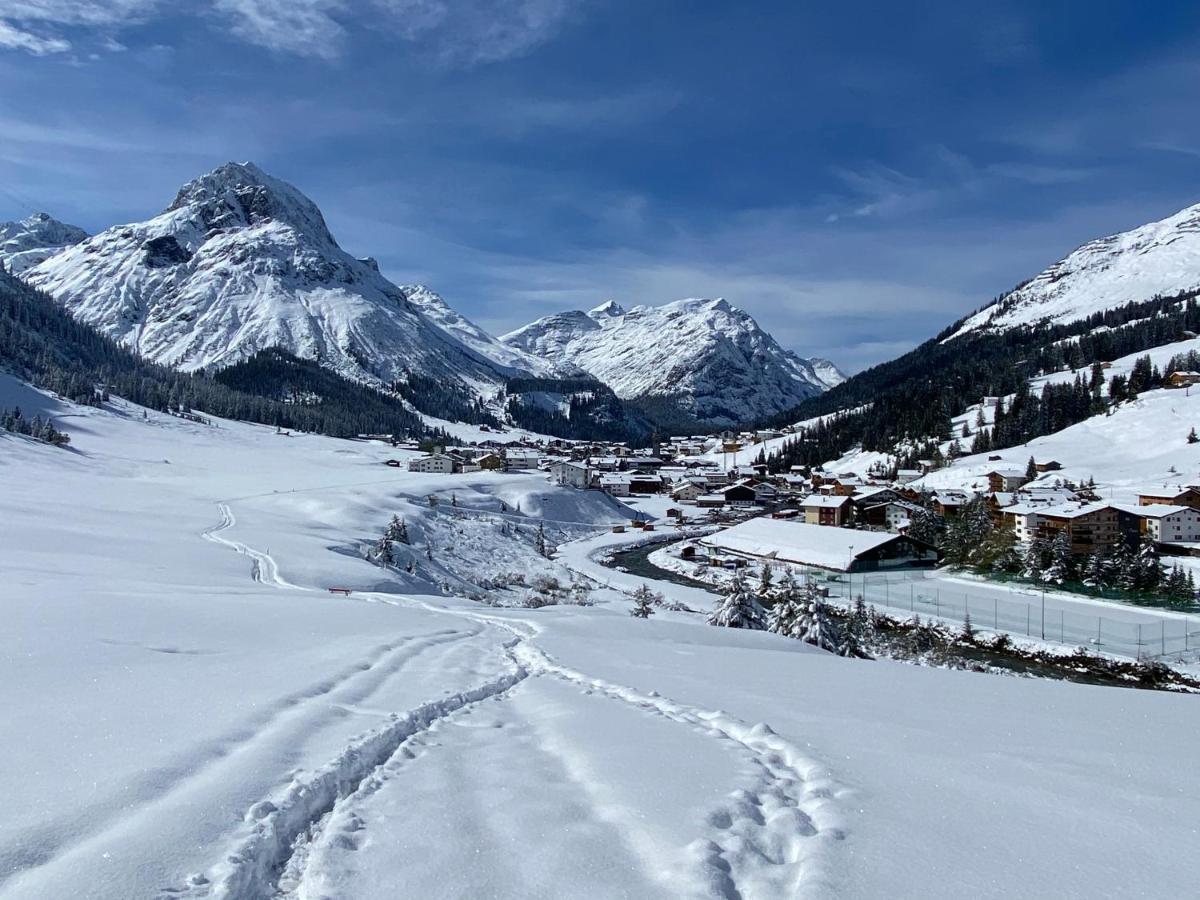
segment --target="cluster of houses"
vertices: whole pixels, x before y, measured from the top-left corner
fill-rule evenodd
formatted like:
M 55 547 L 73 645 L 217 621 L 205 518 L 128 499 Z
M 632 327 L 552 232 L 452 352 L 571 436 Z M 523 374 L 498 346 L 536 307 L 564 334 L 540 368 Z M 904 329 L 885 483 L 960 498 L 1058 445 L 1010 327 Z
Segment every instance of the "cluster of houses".
M 502 448 L 474 447 L 435 448 L 433 453 L 412 459 L 407 465 L 408 471 L 429 474 L 449 474 L 485 471 L 506 471 L 537 470 L 542 462 L 539 450 L 517 446 Z M 389 460 L 388 465 L 399 466 L 399 461 Z

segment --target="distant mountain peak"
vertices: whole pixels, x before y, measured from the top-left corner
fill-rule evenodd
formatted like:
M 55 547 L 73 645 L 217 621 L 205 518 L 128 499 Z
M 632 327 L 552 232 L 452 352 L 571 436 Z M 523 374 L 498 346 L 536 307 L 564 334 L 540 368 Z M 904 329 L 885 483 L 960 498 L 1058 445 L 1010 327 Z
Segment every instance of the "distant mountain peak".
M 501 337 L 502 342 L 561 365 L 575 365 L 609 385 L 621 398 L 665 398 L 677 401 L 683 412 L 706 423 L 723 427 L 752 421 L 782 412 L 844 379 L 834 366 L 824 363 L 820 370 L 781 346 L 746 313 L 722 299 L 690 298 L 653 307 L 640 305 L 627 310 L 612 300 L 586 313 L 574 311 L 549 315 Z
M 588 315 L 594 318 L 603 318 L 607 317 L 614 318 L 625 316 L 627 311 L 618 303 L 614 300 L 610 299 L 589 311 Z
M 15 274 L 20 274 L 65 249 L 86 239 L 89 235 L 83 229 L 62 222 L 44 212 L 36 212 L 20 221 L 0 223 L 0 260 Z

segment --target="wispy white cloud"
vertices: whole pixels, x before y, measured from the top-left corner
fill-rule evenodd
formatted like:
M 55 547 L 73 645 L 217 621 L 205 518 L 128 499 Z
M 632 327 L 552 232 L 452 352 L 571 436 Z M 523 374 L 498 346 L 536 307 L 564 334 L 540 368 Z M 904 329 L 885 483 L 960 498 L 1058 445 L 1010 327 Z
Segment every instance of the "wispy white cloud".
M 189 10 L 155 0 L 0 0 L 0 47 L 42 55 L 71 50 L 68 29 L 99 31 L 101 49 L 116 50 L 112 32 L 156 18 L 197 11 L 241 40 L 277 53 L 331 60 L 345 54 L 351 29 L 367 27 L 388 34 L 445 67 L 470 67 L 520 57 L 552 39 L 583 6 L 584 0 L 317 0 L 210 0 Z
M 229 19 L 232 33 L 247 42 L 275 52 L 328 59 L 341 56 L 347 31 L 334 15 L 344 11 L 345 4 L 339 0 L 214 0 L 213 12 Z
M 394 29 L 406 39 L 430 45 L 436 58 L 446 65 L 468 67 L 522 56 L 554 37 L 583 6 L 582 0 L 376 0 L 377 5 L 389 14 L 387 20 Z
M 20 50 L 38 56 L 67 52 L 71 47 L 70 42 L 61 38 L 47 37 L 42 37 L 17 27 L 0 18 L 0 47 L 13 50 Z

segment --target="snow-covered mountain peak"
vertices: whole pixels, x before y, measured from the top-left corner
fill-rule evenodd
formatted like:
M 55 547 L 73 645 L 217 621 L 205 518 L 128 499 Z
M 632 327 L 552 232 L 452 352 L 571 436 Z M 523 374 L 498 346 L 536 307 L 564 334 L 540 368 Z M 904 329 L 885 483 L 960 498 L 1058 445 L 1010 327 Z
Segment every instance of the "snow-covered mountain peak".
M 626 309 L 612 301 L 588 312 L 573 311 L 547 316 L 501 337 L 502 342 L 556 363 L 576 365 L 608 384 L 621 398 L 657 397 L 677 400 L 686 412 L 707 423 L 723 426 L 756 420 L 786 410 L 843 379 L 828 363 L 822 376 L 806 361 L 780 346 L 749 314 L 722 299 L 690 298 L 656 306 L 639 305 Z
M 43 212 L 37 212 L 19 221 L 0 223 L 0 260 L 15 274 L 19 274 L 68 247 L 87 239 L 88 235 L 83 229 L 62 222 Z
M 312 201 L 292 185 L 268 175 L 251 162 L 241 163 L 229 162 L 184 185 L 165 212 L 183 212 L 199 221 L 210 231 L 276 222 L 297 230 L 307 238 L 325 245 L 336 245 L 319 209 Z
M 1068 323 L 1114 307 L 1200 287 L 1200 205 L 1192 205 L 1162 220 L 1086 243 L 998 301 L 966 319 L 952 337 L 984 329 L 999 330 L 1046 323 Z
M 382 275 L 373 260 L 354 258 L 335 243 L 317 206 L 299 190 L 249 163 L 228 163 L 184 185 L 166 211 L 146 221 L 113 227 L 53 256 L 24 273 L 27 281 L 50 292 L 78 317 L 151 359 L 187 370 L 231 365 L 269 347 L 279 347 L 354 378 L 384 383 L 415 373 L 478 390 L 502 384 L 510 376 L 527 373 L 518 353 L 492 340 L 429 293 L 413 298 Z
M 609 300 L 589 311 L 588 315 L 596 319 L 621 317 L 626 315 L 626 310 L 618 303 L 614 300 Z

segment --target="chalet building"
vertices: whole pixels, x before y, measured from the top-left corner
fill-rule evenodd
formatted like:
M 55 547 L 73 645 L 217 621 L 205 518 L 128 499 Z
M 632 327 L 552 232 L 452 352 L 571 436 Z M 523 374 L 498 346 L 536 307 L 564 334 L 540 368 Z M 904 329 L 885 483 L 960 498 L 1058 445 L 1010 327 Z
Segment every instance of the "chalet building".
M 1166 504 L 1120 506 L 1124 511 L 1137 517 L 1140 521 L 1142 535 L 1149 540 L 1159 543 L 1191 543 L 1200 542 L 1200 511 L 1190 507 Z
M 1052 541 L 1064 530 L 1068 535 L 1073 555 L 1085 555 L 1101 550 L 1110 551 L 1121 543 L 1130 543 L 1135 540 L 1142 527 L 1138 516 L 1110 503 L 1092 503 L 1043 506 L 1019 504 L 1005 510 L 1005 519 L 1013 525 L 1018 540 L 1024 543 L 1037 539 Z
M 904 535 L 836 529 L 788 520 L 759 517 L 725 529 L 701 539 L 701 543 L 712 551 L 823 569 L 835 572 L 862 572 L 935 566 L 939 558 L 936 548 Z
M 560 461 L 551 465 L 550 471 L 553 482 L 558 485 L 584 489 L 590 487 L 591 477 L 591 472 L 585 464 L 572 461 Z
M 804 516 L 804 523 L 814 525 L 841 527 L 848 521 L 851 502 L 850 497 L 819 494 L 814 494 L 800 501 L 798 505 Z
M 693 503 L 701 496 L 708 493 L 709 489 L 702 480 L 698 482 L 694 480 L 684 480 L 676 485 L 671 492 L 671 497 L 678 502 Z
M 993 492 L 1014 492 L 1027 481 L 1024 470 L 1012 468 L 996 468 L 986 473 L 989 490 Z
M 630 495 L 645 495 L 662 493 L 664 486 L 663 479 L 658 475 L 633 473 L 628 479 Z
M 718 509 L 725 507 L 725 498 L 723 494 L 701 494 L 695 501 L 697 506 L 701 508 Z
M 779 491 L 771 484 L 766 482 L 752 484 L 751 487 L 755 494 L 756 503 L 761 504 L 772 503 L 779 499 Z
M 1200 384 L 1200 373 L 1189 371 L 1178 371 L 1168 374 L 1165 380 L 1165 386 L 1169 388 L 1184 388 Z
M 747 507 L 756 505 L 757 496 L 752 486 L 747 482 L 740 482 L 725 488 L 720 492 L 724 499 L 726 504 L 736 507 Z
M 1038 473 L 1044 473 L 1062 470 L 1063 467 L 1061 463 L 1055 460 L 1050 460 L 1043 462 L 1035 462 L 1035 468 Z
M 600 475 L 598 485 L 601 490 L 615 497 L 628 497 L 631 493 L 631 476 L 623 473 L 605 473 Z
M 867 506 L 858 512 L 858 521 L 874 529 L 881 529 L 893 532 L 898 532 L 910 526 L 913 513 L 917 510 L 917 505 L 903 500 L 887 501 Z
M 895 480 L 898 484 L 907 484 L 920 478 L 923 474 L 920 469 L 897 469 Z
M 1184 488 L 1164 486 L 1161 490 L 1153 490 L 1149 489 L 1139 494 L 1138 501 L 1140 506 L 1161 505 L 1186 506 L 1195 509 L 1200 509 L 1200 488 L 1189 486 Z
M 504 458 L 494 453 L 485 453 L 474 460 L 481 470 L 490 471 L 502 471 L 506 466 Z
M 934 512 L 945 518 L 951 518 L 957 516 L 961 510 L 970 500 L 969 495 L 961 491 L 940 491 L 933 494 L 932 503 Z
M 506 467 L 511 470 L 521 470 L 538 469 L 541 455 L 537 450 L 509 449 L 505 455 Z
M 435 454 L 418 458 L 410 461 L 408 465 L 408 471 L 425 474 L 450 474 L 454 472 L 455 464 L 452 458 L 444 454 Z

